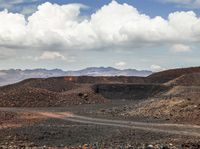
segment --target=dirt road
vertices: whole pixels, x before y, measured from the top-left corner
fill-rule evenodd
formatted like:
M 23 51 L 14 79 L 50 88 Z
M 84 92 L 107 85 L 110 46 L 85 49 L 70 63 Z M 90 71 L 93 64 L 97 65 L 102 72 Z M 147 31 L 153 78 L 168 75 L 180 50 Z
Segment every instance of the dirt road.
M 63 120 L 74 122 L 82 123 L 87 124 L 108 126 L 117 127 L 127 128 L 141 130 L 152 132 L 165 133 L 184 136 L 200 137 L 200 126 L 196 125 L 173 124 L 161 123 L 151 123 L 130 121 L 118 120 L 114 120 L 95 118 L 82 116 L 76 115 L 72 113 L 68 112 L 54 112 L 43 109 L 20 108 L 19 108 L 0 108 L 0 111 L 15 112 L 24 112 L 35 113 L 40 114 L 48 118 L 62 119 Z

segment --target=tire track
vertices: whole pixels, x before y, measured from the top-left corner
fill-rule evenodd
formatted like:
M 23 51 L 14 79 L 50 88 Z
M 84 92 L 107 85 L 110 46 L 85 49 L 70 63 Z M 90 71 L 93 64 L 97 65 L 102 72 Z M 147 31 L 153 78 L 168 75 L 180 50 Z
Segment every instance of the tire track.
M 26 112 L 39 114 L 44 116 L 50 118 L 60 119 L 73 122 L 86 124 L 97 125 L 107 126 L 114 127 L 118 127 L 131 129 L 135 129 L 139 130 L 152 132 L 157 133 L 165 133 L 169 134 L 185 136 L 200 137 L 200 126 L 196 125 L 173 124 L 161 123 L 155 123 L 139 122 L 131 121 L 117 120 L 113 120 L 97 118 L 75 115 L 73 113 L 67 112 L 53 112 L 46 110 L 33 109 L 25 108 L 0 108 L 0 111 L 19 112 Z

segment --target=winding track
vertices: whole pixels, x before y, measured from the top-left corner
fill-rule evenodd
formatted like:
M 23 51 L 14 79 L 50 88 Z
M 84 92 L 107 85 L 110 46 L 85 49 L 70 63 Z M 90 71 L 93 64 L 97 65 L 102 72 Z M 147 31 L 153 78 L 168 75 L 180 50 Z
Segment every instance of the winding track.
M 132 121 L 116 120 L 112 120 L 96 118 L 82 116 L 74 115 L 73 113 L 65 112 L 54 112 L 46 110 L 38 110 L 26 108 L 0 108 L 0 111 L 19 112 L 28 112 L 40 114 L 44 116 L 49 118 L 53 118 L 60 119 L 73 122 L 88 124 L 97 125 L 109 126 L 114 127 L 120 127 L 125 128 L 134 129 L 152 132 L 161 133 L 165 133 L 177 135 L 186 136 L 199 137 L 200 139 L 200 126 L 196 125 L 173 124 L 161 123 L 156 123 L 138 122 Z

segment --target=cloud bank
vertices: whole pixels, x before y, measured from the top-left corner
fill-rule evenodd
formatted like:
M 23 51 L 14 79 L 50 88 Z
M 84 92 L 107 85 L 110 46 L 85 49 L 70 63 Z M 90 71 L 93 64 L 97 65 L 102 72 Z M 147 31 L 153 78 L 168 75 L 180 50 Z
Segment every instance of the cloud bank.
M 90 16 L 82 16 L 81 11 L 84 7 L 82 4 L 70 4 L 64 5 L 52 4 L 48 2 L 43 4 L 39 5 L 37 11 L 26 19 L 24 15 L 17 13 L 12 13 L 5 10 L 0 12 L 0 47 L 11 49 L 34 49 L 38 50 L 49 51 L 86 50 L 113 49 L 118 48 L 135 50 L 133 48 L 166 44 L 183 44 L 198 43 L 200 40 L 200 19 L 193 11 L 183 12 L 176 12 L 169 14 L 168 19 L 165 19 L 159 16 L 152 18 L 150 16 L 140 13 L 137 9 L 130 5 L 126 4 L 120 4 L 113 0 L 110 4 L 104 6 Z

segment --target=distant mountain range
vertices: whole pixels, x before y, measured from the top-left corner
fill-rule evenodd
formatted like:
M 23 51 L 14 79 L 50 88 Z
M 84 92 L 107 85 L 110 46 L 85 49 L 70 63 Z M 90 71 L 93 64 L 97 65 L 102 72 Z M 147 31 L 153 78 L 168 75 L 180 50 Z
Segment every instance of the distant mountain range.
M 111 67 L 90 67 L 88 68 L 76 71 L 64 71 L 60 69 L 47 70 L 45 69 L 31 69 L 33 70 L 28 69 L 24 70 L 18 69 L 0 70 L 0 86 L 11 84 L 21 81 L 25 79 L 32 78 L 46 78 L 50 77 L 67 76 L 147 76 L 153 73 L 151 71 L 143 70 L 140 71 L 135 69 L 127 69 L 121 70 Z

